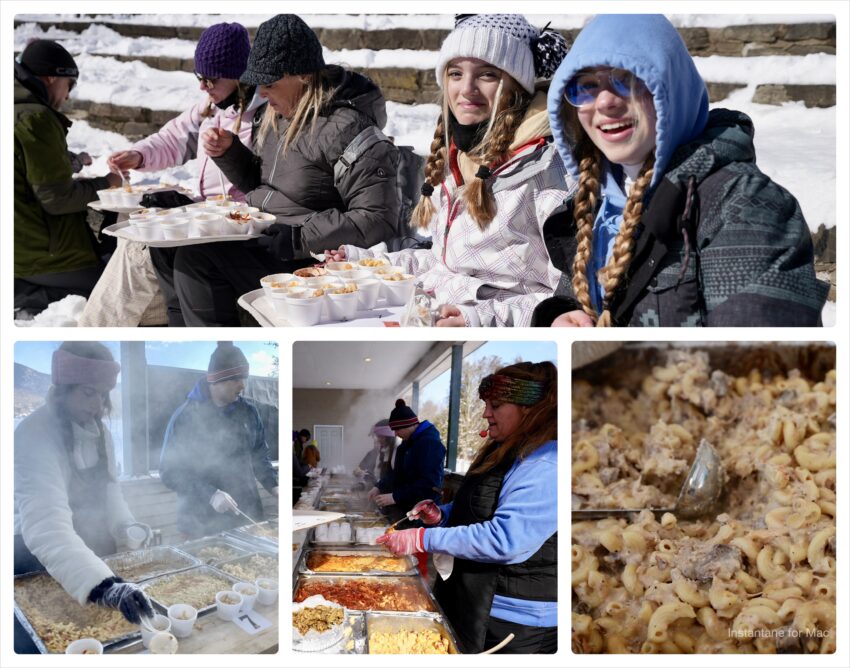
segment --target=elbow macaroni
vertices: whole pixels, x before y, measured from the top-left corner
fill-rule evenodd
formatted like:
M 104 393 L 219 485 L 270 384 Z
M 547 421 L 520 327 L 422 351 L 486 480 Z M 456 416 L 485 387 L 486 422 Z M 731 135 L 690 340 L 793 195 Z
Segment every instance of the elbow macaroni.
M 629 518 L 573 522 L 573 649 L 577 652 L 637 653 L 792 652 L 835 652 L 836 640 L 835 500 L 836 496 L 835 373 L 832 369 L 820 383 L 803 378 L 797 371 L 769 377 L 755 370 L 736 379 L 710 371 L 706 354 L 673 350 L 667 365 L 655 367 L 638 393 L 576 380 L 573 389 L 574 438 L 573 463 L 573 497 L 581 499 L 583 508 L 674 508 L 679 486 L 702 437 L 713 443 L 728 475 L 722 515 L 691 521 L 645 509 Z

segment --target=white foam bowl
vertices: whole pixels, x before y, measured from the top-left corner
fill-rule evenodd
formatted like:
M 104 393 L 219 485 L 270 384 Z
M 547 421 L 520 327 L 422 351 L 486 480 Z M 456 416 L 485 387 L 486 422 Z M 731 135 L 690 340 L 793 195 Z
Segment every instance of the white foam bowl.
M 178 638 L 184 638 L 190 635 L 197 617 L 197 609 L 190 605 L 177 603 L 170 606 L 167 611 L 168 618 L 171 623 L 171 632 Z M 181 618 L 188 615 L 188 619 Z
M 144 648 L 149 648 L 150 640 L 156 633 L 171 630 L 171 621 L 165 616 L 160 614 L 156 614 L 150 619 L 150 623 L 154 630 L 152 631 L 148 630 L 144 625 L 140 625 L 141 635 Z
M 381 282 L 373 278 L 366 278 L 368 279 L 356 280 L 359 308 L 362 310 L 370 310 L 375 308 L 381 293 Z
M 234 584 L 232 588 L 233 591 L 241 595 L 242 600 L 241 611 L 246 612 L 252 610 L 258 595 L 258 589 L 255 583 L 242 582 Z
M 192 222 L 192 226 L 197 236 L 204 237 L 213 236 L 221 234 L 223 219 L 221 215 L 210 213 L 206 213 L 195 217 Z
M 137 219 L 133 225 L 133 227 L 135 234 L 140 240 L 149 241 L 162 239 L 161 221 L 149 218 L 150 219 Z
M 318 277 L 306 278 L 304 280 L 307 287 L 315 289 L 326 288 L 340 285 L 341 281 L 335 276 L 320 276 Z
M 131 220 L 151 217 L 160 211 L 156 208 L 143 208 L 129 213 L 129 219 Z
M 260 211 L 251 214 L 251 223 L 252 233 L 258 234 L 276 222 L 276 216 L 270 213 Z
M 357 311 L 358 301 L 358 296 L 357 291 L 341 294 L 335 294 L 331 291 L 326 294 L 328 300 L 327 302 L 329 313 L 331 320 L 340 321 L 346 321 L 353 320 Z
M 215 595 L 217 616 L 224 621 L 231 621 L 239 614 L 243 601 L 243 597 L 240 593 L 233 591 L 220 591 Z M 232 603 L 226 601 L 233 601 Z
M 284 273 L 280 274 L 274 274 L 260 278 L 260 284 L 263 289 L 266 296 L 271 298 L 273 286 L 272 284 L 280 284 L 277 288 L 283 288 L 302 287 L 306 285 L 303 280 L 290 273 Z M 297 285 L 289 285 L 287 284 L 297 282 Z
M 379 269 L 391 266 L 388 260 L 376 258 L 363 258 L 356 263 L 361 268 L 365 269 L 374 273 L 376 271 Z M 375 262 L 376 260 L 382 263 L 379 265 L 371 266 L 365 263 Z
M 374 276 L 379 279 L 387 275 L 403 274 L 404 272 L 403 267 L 391 266 L 384 266 L 376 268 L 373 272 Z
M 336 276 L 346 271 L 356 270 L 358 266 L 355 262 L 345 261 L 332 261 L 326 263 L 325 266 L 329 274 Z
M 173 218 L 160 221 L 160 228 L 163 238 L 167 240 L 176 240 L 188 238 L 190 222 L 187 218 Z
M 101 642 L 93 638 L 81 638 L 69 644 L 66 648 L 65 653 L 68 654 L 103 654 L 103 646 Z
M 111 207 L 120 206 L 120 198 L 116 197 L 120 193 L 120 188 L 109 188 L 97 191 L 100 203 L 104 206 Z
M 257 598 L 257 603 L 261 605 L 271 605 L 275 603 L 278 597 L 278 592 L 279 588 L 276 580 L 269 578 L 258 578 L 255 582 L 258 591 Z
M 134 189 L 129 192 L 122 189 L 118 193 L 119 205 L 123 207 L 134 207 L 139 206 L 142 195 L 142 193 Z
M 287 312 L 287 319 L 291 325 L 299 327 L 305 327 L 317 325 L 321 318 L 323 305 L 325 302 L 325 297 L 303 297 L 290 294 L 285 297 Z
M 388 306 L 403 306 L 410 300 L 415 291 L 415 277 L 412 275 L 405 275 L 404 280 L 390 281 L 392 280 L 382 280 L 384 291 L 387 301 Z
M 231 219 L 226 213 L 222 218 L 221 229 L 222 227 L 222 233 L 234 235 L 248 234 L 251 226 L 249 219 L 243 222 L 239 222 Z
M 354 281 L 372 278 L 375 274 L 364 269 L 355 269 L 341 272 L 338 276 L 346 281 Z

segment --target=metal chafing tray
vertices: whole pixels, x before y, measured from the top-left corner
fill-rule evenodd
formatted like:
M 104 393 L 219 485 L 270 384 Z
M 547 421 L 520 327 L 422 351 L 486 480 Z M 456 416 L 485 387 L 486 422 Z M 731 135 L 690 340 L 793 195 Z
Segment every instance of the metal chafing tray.
M 341 575 L 345 576 L 358 575 L 401 576 L 418 574 L 417 563 L 416 559 L 410 555 L 395 557 L 408 566 L 404 571 L 389 571 L 381 570 L 359 571 L 315 571 L 310 569 L 309 562 L 312 555 L 323 555 L 365 557 L 376 557 L 393 558 L 391 554 L 384 550 L 379 550 L 363 548 L 355 549 L 311 549 L 305 552 L 299 572 L 303 574 L 320 575 Z
M 143 590 L 147 591 L 159 583 L 167 581 L 170 579 L 193 574 L 202 574 L 225 580 L 228 584 L 225 589 L 231 589 L 233 584 L 239 582 L 239 580 L 229 575 L 210 566 L 198 566 L 194 568 L 150 579 L 143 582 L 139 585 Z M 161 610 L 166 611 L 171 604 L 178 603 L 182 603 L 191 602 L 184 600 L 179 600 L 165 601 L 158 598 L 153 595 L 149 594 L 150 598 Z M 198 616 L 214 610 L 216 606 L 214 598 L 216 592 L 212 592 L 211 602 L 201 606 L 195 606 L 198 610 Z
M 259 523 L 260 527 L 274 532 L 274 535 L 258 534 L 255 525 L 250 524 L 238 527 L 224 533 L 225 536 L 235 537 L 236 539 L 256 546 L 257 549 L 271 549 L 275 551 L 279 550 L 279 525 L 277 521 L 266 521 Z
M 14 614 L 35 645 L 39 652 L 44 654 L 51 653 L 45 641 L 36 629 L 37 624 L 32 622 L 26 612 L 20 605 L 16 594 L 14 602 Z M 104 652 L 120 649 L 139 641 L 140 633 L 135 627 L 131 632 L 110 638 L 104 637 L 98 637 L 104 648 Z M 59 589 L 62 587 L 45 572 L 32 572 L 13 576 L 16 590 L 23 582 L 39 577 L 47 578 L 54 582 Z M 121 613 L 117 611 L 108 611 L 101 607 L 90 604 L 91 609 L 101 615 L 108 612 L 121 617 Z M 81 606 L 69 595 L 65 594 L 69 605 L 73 604 L 81 608 L 87 608 L 90 606 Z M 68 618 L 56 619 L 56 623 L 68 623 Z M 64 652 L 64 647 L 61 651 L 56 653 Z M 82 633 L 79 637 L 85 637 Z
M 194 557 L 172 546 L 157 546 L 149 548 L 120 553 L 106 557 L 102 561 L 118 576 L 129 582 L 139 582 L 156 576 L 183 570 L 200 565 L 200 561 Z
M 256 551 L 256 547 L 228 536 L 212 536 L 188 542 L 180 545 L 178 548 L 197 559 L 199 563 L 213 566 L 219 563 L 243 556 Z M 206 548 L 218 548 L 230 550 L 231 554 L 223 558 L 203 557 L 199 554 Z
M 233 578 L 240 579 L 236 576 L 225 570 L 225 567 L 232 565 L 239 565 L 250 560 L 251 558 L 259 556 L 265 557 L 274 560 L 276 564 L 280 563 L 278 554 L 270 551 L 254 551 L 254 552 L 229 560 L 217 564 L 215 568 L 220 571 Z M 265 577 L 278 579 L 278 566 L 276 565 L 273 572 L 259 575 L 256 577 Z
M 394 633 L 404 631 L 422 631 L 431 630 L 435 631 L 443 638 L 448 641 L 448 654 L 460 654 L 454 633 L 449 624 L 445 622 L 441 615 L 402 615 L 380 612 L 366 612 L 365 616 L 365 653 L 372 654 L 371 642 L 372 634 L 385 632 Z
M 412 611 L 382 610 L 348 608 L 350 613 L 363 612 L 391 612 L 402 614 L 439 613 L 439 606 L 422 579 L 417 576 L 383 576 L 361 575 L 333 576 L 301 574 L 294 580 L 293 591 L 293 600 L 297 597 L 303 586 L 313 582 L 320 583 L 331 583 L 343 586 L 358 581 L 365 581 L 383 585 L 395 585 L 412 587 L 420 596 L 425 603 L 425 607 Z

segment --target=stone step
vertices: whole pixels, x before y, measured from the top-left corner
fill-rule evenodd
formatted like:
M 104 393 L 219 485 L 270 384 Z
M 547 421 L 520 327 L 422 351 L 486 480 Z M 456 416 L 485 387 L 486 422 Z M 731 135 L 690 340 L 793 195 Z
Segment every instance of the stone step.
M 804 55 L 812 53 L 836 54 L 836 27 L 834 22 L 824 23 L 764 24 L 729 26 L 720 28 L 682 27 L 679 31 L 693 56 L 715 55 L 740 57 L 772 55 Z M 449 31 L 437 29 L 420 30 L 403 28 L 372 30 L 344 28 L 315 28 L 322 45 L 331 50 L 354 49 L 404 49 L 437 51 Z M 176 38 L 197 41 L 204 28 L 193 26 L 175 26 L 147 25 L 99 21 L 97 23 L 128 37 Z M 93 21 L 69 21 L 45 19 L 36 23 L 45 30 L 52 26 L 72 32 L 83 32 Z M 580 29 L 560 30 L 571 44 Z M 257 28 L 248 28 L 252 39 Z M 26 23 L 16 19 L 15 25 Z

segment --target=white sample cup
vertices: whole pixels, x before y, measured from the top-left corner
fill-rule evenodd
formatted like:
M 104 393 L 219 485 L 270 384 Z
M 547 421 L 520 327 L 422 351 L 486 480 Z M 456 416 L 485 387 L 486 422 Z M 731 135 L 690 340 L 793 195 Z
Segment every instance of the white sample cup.
M 147 538 L 147 532 L 142 526 L 133 525 L 128 527 L 126 532 L 127 536 L 127 542 L 128 546 L 131 550 L 135 550 L 141 548 Z
M 255 584 L 246 582 L 241 582 L 233 585 L 233 591 L 239 593 L 242 597 L 241 611 L 246 612 L 252 610 L 258 595 L 258 589 Z
M 243 597 L 240 593 L 233 591 L 219 591 L 215 596 L 217 616 L 224 621 L 231 621 L 239 614 L 243 601 Z
M 150 624 L 153 628 L 153 631 L 149 630 L 143 625 L 140 626 L 142 641 L 145 648 L 149 648 L 150 642 L 153 636 L 160 632 L 171 630 L 171 621 L 165 616 L 160 614 L 156 614 L 149 620 Z
M 66 648 L 65 653 L 68 654 L 103 654 L 103 645 L 97 640 L 93 638 L 81 638 L 69 644 Z
M 171 624 L 171 632 L 178 638 L 184 638 L 190 635 L 197 617 L 197 609 L 190 605 L 186 604 L 173 604 L 168 609 L 167 614 Z
M 274 604 L 278 597 L 278 583 L 276 580 L 269 578 L 258 578 L 255 582 L 258 592 L 256 602 L 261 605 L 270 605 Z

